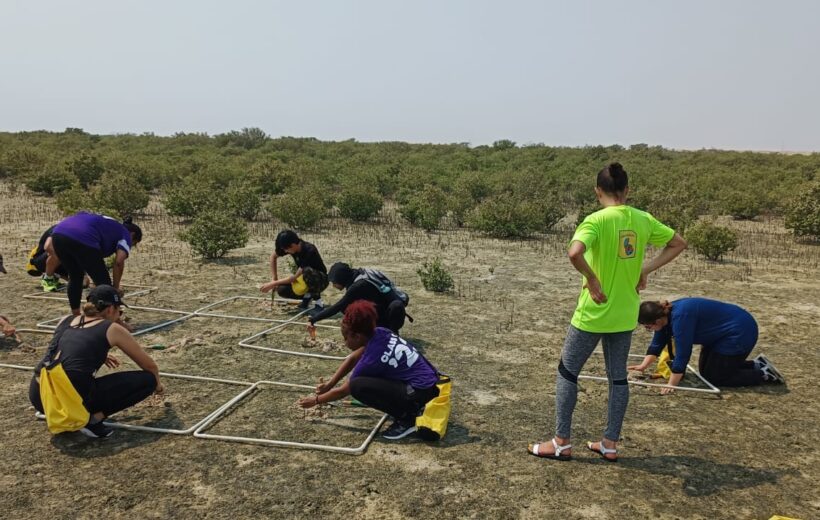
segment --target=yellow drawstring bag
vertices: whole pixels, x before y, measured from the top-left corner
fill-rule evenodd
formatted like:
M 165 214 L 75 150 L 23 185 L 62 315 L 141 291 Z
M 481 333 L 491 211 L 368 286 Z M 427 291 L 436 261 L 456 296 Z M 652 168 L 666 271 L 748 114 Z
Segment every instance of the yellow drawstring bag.
M 31 251 L 29 255 L 27 264 L 25 268 L 28 274 L 32 276 L 37 276 L 42 274 L 37 267 L 32 264 L 32 262 L 35 257 L 38 250 L 38 246 L 35 246 Z
M 423 414 L 416 418 L 416 425 L 418 434 L 422 439 L 430 441 L 437 441 L 445 436 L 451 410 L 451 380 L 449 376 L 441 375 L 437 386 L 439 390 L 439 395 L 426 404 Z
M 668 380 L 671 376 L 671 363 L 675 352 L 674 339 L 670 338 L 669 342 L 666 347 L 661 353 L 657 361 L 656 371 L 652 374 L 652 379 L 663 378 Z
M 303 275 L 299 275 L 295 281 L 291 285 L 293 292 L 298 296 L 302 296 L 307 293 L 308 287 L 304 279 Z
M 71 383 L 61 364 L 58 363 L 50 369 L 42 368 L 39 375 L 40 387 L 40 395 L 48 428 L 52 435 L 68 431 L 76 431 L 84 427 L 90 419 L 90 414 L 83 404 L 83 400 Z

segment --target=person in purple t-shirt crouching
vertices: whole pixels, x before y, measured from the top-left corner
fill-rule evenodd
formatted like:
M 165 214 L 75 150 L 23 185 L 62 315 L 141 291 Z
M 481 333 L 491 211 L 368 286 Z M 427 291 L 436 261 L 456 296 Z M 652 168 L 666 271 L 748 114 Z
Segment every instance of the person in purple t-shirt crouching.
M 357 300 L 346 308 L 341 328 L 345 343 L 352 351 L 342 363 L 330 380 L 317 386 L 315 395 L 302 398 L 298 403 L 302 408 L 308 408 L 352 395 L 356 399 L 371 407 L 389 414 L 394 418 L 394 422 L 383 434 L 384 438 L 392 440 L 400 439 L 416 431 L 415 420 L 428 402 L 438 396 L 439 372 L 413 346 L 386 328 L 376 327 L 377 313 L 374 303 L 364 300 Z M 352 370 L 351 375 L 345 383 L 337 387 L 337 383 Z

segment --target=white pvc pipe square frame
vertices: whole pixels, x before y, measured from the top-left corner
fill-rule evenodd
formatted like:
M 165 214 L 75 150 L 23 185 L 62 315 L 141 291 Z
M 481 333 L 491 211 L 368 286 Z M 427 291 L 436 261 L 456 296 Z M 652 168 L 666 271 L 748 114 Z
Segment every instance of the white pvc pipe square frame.
M 103 422 L 108 426 L 125 430 L 186 435 L 193 433 L 193 437 L 273 446 L 320 450 L 355 455 L 360 455 L 364 452 L 388 417 L 384 414 L 362 444 L 357 447 L 344 447 L 269 439 L 228 436 L 203 433 L 216 420 L 262 385 L 286 386 L 314 390 L 312 386 L 265 380 L 254 383 L 190 375 L 159 373 L 164 377 L 224 383 L 229 384 L 248 385 L 248 387 L 189 428 L 182 430 L 125 424 L 111 421 Z M 131 306 L 132 309 L 177 314 L 182 316 L 133 332 L 134 337 L 195 317 L 208 317 L 276 323 L 276 325 L 241 341 L 240 346 L 286 354 L 343 361 L 343 357 L 270 348 L 246 343 L 290 325 L 306 325 L 306 323 L 295 321 L 309 311 L 304 310 L 286 320 L 230 315 L 205 311 L 238 300 L 268 301 L 268 298 L 241 296 L 233 296 L 211 303 L 193 311 L 187 311 L 141 306 Z M 38 323 L 37 327 L 54 330 L 61 317 Z M 300 300 L 272 298 L 272 304 L 296 305 Z M 65 300 L 62 297 L 37 295 L 27 296 L 33 299 L 46 299 Z M 33 370 L 34 367 L 0 364 L 0 367 L 27 370 Z M 340 327 L 318 323 L 317 327 L 335 329 Z M 155 288 L 146 288 L 145 294 Z
M 64 294 L 68 288 L 64 287 L 51 292 L 39 292 L 26 295 L 23 295 L 24 298 L 33 299 L 45 299 L 63 301 L 68 301 L 67 296 L 63 296 L 55 295 L 55 293 Z M 126 284 L 122 284 L 123 290 L 127 289 L 138 289 L 135 291 L 124 293 L 123 298 L 128 298 L 141 296 L 150 293 L 158 288 L 155 286 L 150 286 Z
M 271 446 L 304 449 L 309 449 L 354 455 L 359 455 L 363 454 L 389 416 L 385 413 L 378 421 L 361 445 L 354 447 L 346 447 L 272 439 L 213 434 L 203 433 L 221 418 L 225 417 L 234 406 L 239 404 L 243 399 L 257 389 L 264 385 L 307 389 L 314 390 L 313 386 L 263 380 L 254 384 L 253 388 L 245 392 L 232 403 L 223 407 L 212 415 L 192 433 L 197 438 Z
M 650 383 L 642 381 L 627 380 L 629 384 L 648 387 L 671 388 L 677 390 L 705 393 L 716 395 L 721 393 L 720 389 L 714 386 L 697 371 L 691 365 L 687 364 L 687 371 L 695 375 L 705 384 L 709 387 L 709 389 L 680 386 L 674 386 L 667 384 Z M 608 381 L 608 378 L 604 377 L 580 374 L 577 378 L 581 379 L 599 381 Z M 639 358 L 643 360 L 644 356 L 639 354 L 629 354 L 628 357 L 633 358 Z M 597 350 L 592 353 L 599 354 L 603 354 L 603 352 Z
M 206 305 L 192 311 L 133 305 L 129 306 L 131 309 L 180 315 L 180 317 L 165 321 L 133 332 L 133 337 L 144 334 L 196 317 L 210 317 L 240 320 L 282 324 L 297 319 L 308 311 L 307 309 L 298 313 L 287 320 L 230 315 L 210 312 L 206 311 L 236 300 L 269 300 L 265 298 L 242 296 L 232 296 Z M 40 322 L 36 326 L 40 328 L 54 330 L 63 316 Z M 274 299 L 273 303 L 284 305 L 291 304 L 300 300 Z M 62 299 L 56 297 L 52 299 Z
M 239 345 L 246 348 L 291 355 L 331 360 L 344 360 L 347 356 L 338 356 L 308 352 L 296 351 L 257 345 L 251 343 L 261 337 L 276 333 L 286 327 L 293 325 L 298 325 L 307 326 L 309 323 L 295 321 L 301 314 L 288 321 L 274 326 L 253 335 L 240 341 Z M 339 330 L 341 327 L 330 325 L 320 324 L 316 324 L 315 327 Z

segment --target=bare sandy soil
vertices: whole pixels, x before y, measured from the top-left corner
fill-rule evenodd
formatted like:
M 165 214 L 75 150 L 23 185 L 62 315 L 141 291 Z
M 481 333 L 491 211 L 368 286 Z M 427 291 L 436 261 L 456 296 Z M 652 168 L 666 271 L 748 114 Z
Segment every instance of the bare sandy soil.
M 665 397 L 650 389 L 632 387 L 619 464 L 608 464 L 578 448 L 569 464 L 537 459 L 524 453 L 528 441 L 548 440 L 552 431 L 557 360 L 581 282 L 564 256 L 568 228 L 538 240 L 509 242 L 476 237 L 459 230 L 428 234 L 385 219 L 381 224 L 356 225 L 330 219 L 323 231 L 304 234 L 318 246 L 328 264 L 338 260 L 383 269 L 411 294 L 412 323 L 403 334 L 423 347 L 434 364 L 454 377 L 453 410 L 448 436 L 440 443 L 375 441 L 363 456 L 264 447 L 178 436 L 121 431 L 99 442 L 72 433 L 51 437 L 27 401 L 28 372 L 0 368 L 4 384 L 0 386 L 0 516 L 7 518 L 193 518 L 340 518 L 631 518 L 764 519 L 776 514 L 806 519 L 820 517 L 817 385 L 820 248 L 794 242 L 777 221 L 732 224 L 742 232 L 741 248 L 720 265 L 698 260 L 692 251 L 651 278 L 646 298 L 672 298 L 697 295 L 739 303 L 757 316 L 761 332 L 757 352 L 765 353 L 786 374 L 788 386 L 725 391 L 721 397 L 680 392 Z M 256 288 L 268 277 L 266 263 L 277 228 L 272 222 L 253 222 L 251 244 L 214 263 L 195 260 L 175 235 L 182 228 L 154 205 L 142 220 L 145 238 L 126 265 L 125 283 L 156 285 L 158 290 L 129 303 L 188 311 L 233 295 L 260 296 Z M 240 348 L 237 342 L 267 327 L 260 322 L 198 317 L 139 338 L 144 345 L 163 345 L 165 350 L 150 350 L 163 371 L 253 381 L 264 379 L 311 385 L 331 375 L 338 362 Z M 341 407 L 307 415 L 293 406 L 299 390 L 264 388 L 211 428 L 210 432 L 352 446 L 360 444 L 379 416 L 366 410 Z M 13 193 L 0 184 L 0 248 L 10 274 L 0 276 L 0 311 L 22 328 L 62 315 L 68 308 L 64 302 L 22 298 L 40 288 L 23 270 L 26 255 L 43 230 L 60 217 L 47 200 Z M 119 421 L 185 429 L 242 389 L 231 385 L 166 379 L 167 394 L 119 415 Z M 607 385 L 583 381 L 573 429 L 575 446 L 600 438 L 605 419 Z M 424 292 L 415 271 L 421 262 L 439 255 L 456 279 L 456 289 L 446 296 Z M 38 361 L 49 336 L 22 333 L 23 344 L 0 339 L 0 362 L 30 366 Z M 247 299 L 218 308 L 218 312 L 277 319 L 294 311 Z M 302 327 L 291 327 L 259 339 L 260 345 L 307 352 Z M 130 310 L 131 322 L 140 327 L 169 318 L 166 314 Z M 633 352 L 642 353 L 650 336 L 640 329 L 633 337 Z M 339 341 L 338 331 L 320 328 L 319 339 Z M 586 371 L 603 375 L 601 363 L 593 359 Z M 338 293 L 329 288 L 326 298 L 336 300 Z

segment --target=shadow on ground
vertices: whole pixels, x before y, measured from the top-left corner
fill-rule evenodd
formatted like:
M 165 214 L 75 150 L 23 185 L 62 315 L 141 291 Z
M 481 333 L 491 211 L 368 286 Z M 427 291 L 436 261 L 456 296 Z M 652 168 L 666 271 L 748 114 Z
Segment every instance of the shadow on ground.
M 663 475 L 682 479 L 681 489 L 687 496 L 708 496 L 722 491 L 749 488 L 764 484 L 774 484 L 785 472 L 768 469 L 751 468 L 735 464 L 723 464 L 695 457 L 683 456 L 662 456 L 658 457 L 620 457 L 617 465 L 657 475 Z M 608 464 L 602 460 L 590 460 L 589 463 L 598 464 Z
M 51 440 L 52 445 L 66 455 L 78 458 L 98 458 L 116 455 L 128 449 L 154 443 L 166 434 L 115 429 L 114 433 L 109 438 L 97 439 L 90 438 L 79 432 L 73 432 L 54 435 Z M 144 426 L 171 429 L 185 429 L 184 425 L 175 412 L 170 408 L 165 410 L 164 416 L 140 425 Z

